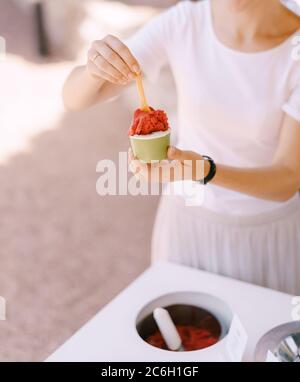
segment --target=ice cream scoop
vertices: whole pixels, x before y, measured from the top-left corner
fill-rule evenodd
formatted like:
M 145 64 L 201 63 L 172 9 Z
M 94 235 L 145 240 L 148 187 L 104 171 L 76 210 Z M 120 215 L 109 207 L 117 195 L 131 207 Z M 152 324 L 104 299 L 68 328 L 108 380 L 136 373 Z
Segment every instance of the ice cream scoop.
M 164 340 L 169 350 L 176 351 L 184 351 L 181 338 L 171 317 L 169 313 L 166 309 L 160 308 L 156 308 L 153 313 L 154 320 L 155 320 L 157 325 Z
M 215 344 L 219 341 L 221 334 L 221 327 L 214 317 L 208 313 L 201 317 L 193 320 L 189 323 L 176 323 L 176 320 L 173 321 L 168 311 L 162 308 L 156 308 L 153 313 L 153 317 L 157 325 L 159 330 L 154 331 L 150 335 L 146 337 L 146 341 L 153 346 L 163 349 L 167 349 L 177 351 L 190 351 L 204 349 Z

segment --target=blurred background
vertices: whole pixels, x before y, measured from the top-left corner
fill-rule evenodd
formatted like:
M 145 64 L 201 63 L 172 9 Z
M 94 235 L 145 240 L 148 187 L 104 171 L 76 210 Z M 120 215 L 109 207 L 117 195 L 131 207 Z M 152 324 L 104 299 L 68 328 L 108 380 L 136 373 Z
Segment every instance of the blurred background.
M 154 197 L 111 196 L 101 197 L 96 194 L 96 164 L 101 158 L 117 160 L 119 151 L 128 151 L 127 129 L 138 102 L 135 88 L 130 89 L 116 102 L 96 106 L 84 112 L 66 112 L 62 107 L 61 90 L 65 77 L 75 65 L 84 63 L 87 50 L 92 40 L 103 38 L 108 32 L 124 39 L 163 9 L 177 2 L 171 0 L 127 1 L 121 2 L 98 0 L 0 0 L 0 34 L 6 43 L 6 54 L 0 54 L 0 293 L 7 301 L 7 320 L 0 322 L 0 361 L 42 361 L 87 321 L 149 265 L 151 231 L 158 199 Z M 162 74 L 158 85 L 145 84 L 150 104 L 166 109 L 172 118 L 175 114 L 176 102 L 172 77 L 167 68 Z
M 0 52 L 0 295 L 7 300 L 7 320 L 0 322 L 0 361 L 42 361 L 145 269 L 150 263 L 150 247 L 152 226 L 158 201 L 156 197 L 109 196 L 101 197 L 96 194 L 96 163 L 103 158 L 117 161 L 119 151 L 128 151 L 127 130 L 138 101 L 134 85 L 115 102 L 96 106 L 83 112 L 65 112 L 61 98 L 62 84 L 73 66 L 86 62 L 86 53 L 91 42 L 110 33 L 124 39 L 132 34 L 152 17 L 178 1 L 174 0 L 130 0 L 124 1 L 90 0 L 0 0 L 0 46 L 5 40 L 6 54 Z M 151 105 L 167 110 L 173 126 L 176 122 L 176 94 L 171 73 L 165 69 L 156 85 L 144 84 Z M 294 0 L 286 0 L 291 7 L 295 6 Z

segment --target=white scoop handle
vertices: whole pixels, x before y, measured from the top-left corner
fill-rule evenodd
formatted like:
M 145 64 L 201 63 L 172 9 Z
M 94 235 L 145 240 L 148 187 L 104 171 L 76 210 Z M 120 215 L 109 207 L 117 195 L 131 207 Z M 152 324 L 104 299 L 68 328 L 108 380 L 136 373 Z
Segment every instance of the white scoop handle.
M 182 345 L 182 342 L 178 332 L 173 321 L 172 320 L 169 313 L 166 309 L 160 308 L 156 308 L 153 313 L 154 318 L 157 325 L 165 341 L 168 348 L 173 351 L 176 351 L 180 349 Z

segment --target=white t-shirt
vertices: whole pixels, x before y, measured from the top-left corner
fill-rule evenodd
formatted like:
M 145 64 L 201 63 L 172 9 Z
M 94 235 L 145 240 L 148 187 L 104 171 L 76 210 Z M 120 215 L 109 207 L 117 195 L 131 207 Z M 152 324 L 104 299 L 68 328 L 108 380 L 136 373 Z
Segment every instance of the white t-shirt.
M 182 149 L 194 151 L 212 157 L 217 163 L 238 167 L 261 167 L 270 165 L 277 147 L 283 118 L 285 112 L 300 122 L 300 62 L 292 58 L 294 35 L 278 46 L 263 52 L 247 53 L 234 50 L 226 46 L 218 40 L 213 27 L 210 2 L 206 0 L 199 2 L 184 1 L 166 11 L 152 20 L 126 43 L 139 61 L 145 75 L 153 82 L 157 79 L 161 68 L 166 64 L 170 65 L 175 79 L 178 97 L 178 107 L 177 146 Z M 287 203 L 268 201 L 252 197 L 210 184 L 205 189 L 204 207 L 218 212 L 241 215 L 255 214 L 278 208 Z

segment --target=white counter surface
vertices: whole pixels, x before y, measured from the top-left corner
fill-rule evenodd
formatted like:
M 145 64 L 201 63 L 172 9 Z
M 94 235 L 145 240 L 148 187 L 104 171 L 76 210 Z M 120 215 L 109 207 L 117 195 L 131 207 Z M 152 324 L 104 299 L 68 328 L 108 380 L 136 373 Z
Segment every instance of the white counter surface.
M 263 334 L 272 328 L 283 323 L 291 321 L 292 303 L 292 296 L 286 294 L 227 278 L 190 268 L 168 263 L 157 263 L 146 271 L 105 307 L 46 360 L 49 361 L 92 361 L 96 362 L 103 361 L 192 361 L 197 359 L 191 359 L 192 352 L 170 352 L 157 349 L 145 343 L 137 334 L 135 324 L 137 315 L 148 302 L 164 294 L 180 291 L 198 291 L 214 295 L 224 300 L 239 317 L 249 336 L 246 350 L 243 358 L 244 362 L 253 360 L 253 355 L 256 343 Z M 214 358 L 212 352 L 210 358 Z

